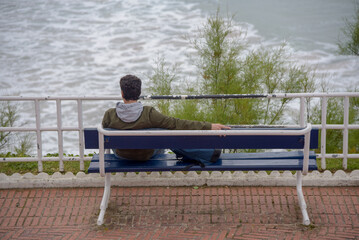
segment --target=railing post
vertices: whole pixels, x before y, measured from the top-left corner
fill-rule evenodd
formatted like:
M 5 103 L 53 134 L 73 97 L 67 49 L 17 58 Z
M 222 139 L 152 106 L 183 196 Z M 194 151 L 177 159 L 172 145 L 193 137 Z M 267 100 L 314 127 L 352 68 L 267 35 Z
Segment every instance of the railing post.
M 304 97 L 300 97 L 300 127 L 305 127 L 305 99 Z
M 345 97 L 344 98 L 344 117 L 343 122 L 344 126 L 343 135 L 343 168 L 346 169 L 347 169 L 348 153 L 348 134 L 349 116 L 349 97 L 347 96 Z
M 84 171 L 84 144 L 83 127 L 83 115 L 82 102 L 79 98 L 77 101 L 78 111 L 78 118 L 79 136 L 79 145 L 80 163 L 80 171 Z
M 321 120 L 322 124 L 321 135 L 321 167 L 322 169 L 326 169 L 326 157 L 325 159 L 326 151 L 326 131 L 327 113 L 327 97 L 323 97 L 322 100 L 322 106 Z
M 56 99 L 57 113 L 57 120 L 58 142 L 59 160 L 59 171 L 62 172 L 64 171 L 63 154 L 63 137 L 62 124 L 61 107 L 61 101 L 60 99 Z
M 42 156 L 42 147 L 41 128 L 41 124 L 40 111 L 40 107 L 39 100 L 36 99 L 35 102 L 35 110 L 36 126 L 37 144 L 37 148 L 38 166 L 38 171 L 41 172 L 43 171 Z

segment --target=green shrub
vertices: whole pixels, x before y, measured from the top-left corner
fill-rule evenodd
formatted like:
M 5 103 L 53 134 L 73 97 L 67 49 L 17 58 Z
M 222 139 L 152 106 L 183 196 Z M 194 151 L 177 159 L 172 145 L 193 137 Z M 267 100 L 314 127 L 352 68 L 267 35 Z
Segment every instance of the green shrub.
M 342 34 L 344 39 L 339 39 L 338 44 L 339 52 L 340 54 L 349 55 L 359 55 L 359 5 L 357 2 L 356 6 L 356 10 L 352 20 L 346 19 L 345 22 L 345 26 L 342 30 Z
M 13 127 L 15 123 L 18 118 L 17 111 L 17 106 L 8 102 L 1 102 L 0 105 L 0 126 L 3 127 Z M 4 149 L 6 147 L 10 140 L 11 136 L 11 132 L 2 132 L 1 130 L 0 135 L 0 151 Z
M 32 140 L 31 135 L 27 134 L 20 134 L 12 132 L 6 132 L 0 131 L 0 153 L 7 150 L 11 149 L 12 146 L 14 150 L 19 156 L 24 156 L 28 155 L 32 147 Z M 18 111 L 18 106 L 9 102 L 0 102 L 0 127 L 14 127 L 19 118 Z M 17 146 L 14 142 L 18 143 Z
M 223 19 L 218 12 L 215 15 L 208 18 L 207 21 L 199 31 L 199 35 L 195 38 L 190 40 L 194 49 L 197 51 L 196 65 L 200 74 L 199 79 L 199 92 L 203 94 L 260 94 L 264 93 L 271 94 L 278 92 L 315 92 L 315 71 L 303 66 L 299 66 L 288 61 L 289 54 L 287 52 L 285 43 L 278 47 L 261 47 L 256 50 L 249 50 L 245 42 L 244 32 L 234 30 L 231 19 Z M 201 108 L 208 116 L 206 120 L 230 124 L 274 124 L 283 122 L 283 113 L 291 99 L 273 100 L 269 98 L 267 99 L 229 99 L 217 100 L 219 99 L 208 100 Z
M 173 94 L 172 84 L 177 78 L 177 65 L 170 65 L 165 61 L 163 57 L 158 57 L 155 61 L 155 66 L 152 70 L 152 74 L 148 76 L 149 78 L 149 85 L 148 90 L 151 94 L 158 95 L 169 95 Z M 162 113 L 166 115 L 170 115 L 170 104 L 169 100 L 155 100 L 155 105 L 159 110 Z

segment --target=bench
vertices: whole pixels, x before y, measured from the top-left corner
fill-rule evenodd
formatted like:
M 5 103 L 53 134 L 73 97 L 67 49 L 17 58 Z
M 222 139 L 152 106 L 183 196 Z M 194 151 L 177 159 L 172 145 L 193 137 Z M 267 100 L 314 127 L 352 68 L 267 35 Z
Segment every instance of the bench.
M 104 193 L 100 207 L 100 212 L 97 223 L 102 226 L 110 195 L 111 181 L 111 172 L 131 172 L 174 171 L 216 171 L 264 171 L 277 170 L 281 171 L 288 170 L 297 172 L 297 192 L 299 205 L 303 216 L 303 225 L 309 225 L 310 223 L 302 190 L 302 175 L 306 175 L 308 171 L 317 170 L 316 155 L 309 150 L 318 148 L 318 129 L 313 129 L 309 123 L 305 128 L 234 128 L 227 130 L 126 130 L 103 129 L 101 125 L 97 128 L 86 128 L 84 132 L 86 149 L 99 149 L 99 154 L 94 154 L 88 170 L 89 173 L 98 173 L 105 178 L 105 186 Z M 116 159 L 113 154 L 105 154 L 105 150 L 114 149 L 163 149 L 178 148 L 230 149 L 301 149 L 297 151 L 245 153 L 223 153 L 216 163 L 207 165 L 203 168 L 197 165 L 187 169 L 188 163 L 176 160 L 176 154 L 161 154 L 157 157 L 143 162 Z

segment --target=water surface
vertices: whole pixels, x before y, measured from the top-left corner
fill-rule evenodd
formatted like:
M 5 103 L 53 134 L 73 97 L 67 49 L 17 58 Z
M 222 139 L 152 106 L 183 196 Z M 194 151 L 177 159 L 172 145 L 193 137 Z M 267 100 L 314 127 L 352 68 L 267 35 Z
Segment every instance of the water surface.
M 350 18 L 354 13 L 354 2 L 350 0 L 318 0 L 314 1 L 274 0 L 229 0 L 225 1 L 165 0 L 137 0 L 109 1 L 92 0 L 88 1 L 72 0 L 57 1 L 37 0 L 30 1 L 18 0 L 0 0 L 0 94 L 31 96 L 71 96 L 114 95 L 119 94 L 118 79 L 125 74 L 135 74 L 142 78 L 145 86 L 156 58 L 163 56 L 170 64 L 180 64 L 178 85 L 182 84 L 183 80 L 195 81 L 197 73 L 193 62 L 189 56 L 194 52 L 185 36 L 194 36 L 209 15 L 215 13 L 219 2 L 223 14 L 235 14 L 234 20 L 235 28 L 246 32 L 249 47 L 275 46 L 286 40 L 292 56 L 289 60 L 316 68 L 319 74 L 326 74 L 326 78 L 335 90 L 342 91 L 358 86 L 359 66 L 358 57 L 338 55 L 336 44 L 341 29 L 344 25 L 344 18 Z M 107 102 L 88 102 L 84 107 L 84 116 L 85 126 L 94 126 L 100 122 L 104 111 L 115 103 Z M 56 124 L 56 106 L 54 102 L 41 104 L 42 126 L 52 126 Z M 64 102 L 63 109 L 64 126 L 77 125 L 76 104 L 72 102 Z M 24 125 L 34 126 L 34 108 L 28 104 L 21 103 L 21 120 Z M 57 151 L 57 133 L 42 133 L 45 144 L 44 152 Z M 74 152 L 76 133 L 65 133 L 65 152 Z

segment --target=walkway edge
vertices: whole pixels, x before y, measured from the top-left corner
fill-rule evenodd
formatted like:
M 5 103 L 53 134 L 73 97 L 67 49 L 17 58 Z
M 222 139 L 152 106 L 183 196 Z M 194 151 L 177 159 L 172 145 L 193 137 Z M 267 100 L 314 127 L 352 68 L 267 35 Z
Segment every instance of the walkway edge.
M 272 171 L 269 175 L 264 170 L 256 173 L 252 171 L 246 172 L 236 172 L 232 173 L 228 171 L 224 172 L 215 171 L 211 172 L 202 171 L 199 175 L 195 172 L 187 172 L 189 173 L 177 172 L 173 173 L 169 172 L 153 172 L 149 174 L 145 173 L 126 173 L 116 173 L 112 178 L 112 185 L 125 187 L 148 186 L 202 186 L 206 185 L 211 186 L 296 186 L 296 175 L 288 171 L 281 172 L 277 171 Z M 70 172 L 63 174 L 57 172 L 52 175 L 46 173 L 42 173 L 35 175 L 28 173 L 22 175 L 18 173 L 8 176 L 4 173 L 0 173 L 0 189 L 27 188 L 53 188 L 76 187 L 103 187 L 104 183 L 104 179 L 98 174 L 87 174 L 80 172 L 75 175 Z M 349 173 L 339 170 L 333 174 L 327 170 L 322 173 L 315 171 L 309 173 L 303 178 L 303 186 L 359 186 L 359 170 L 355 170 Z

